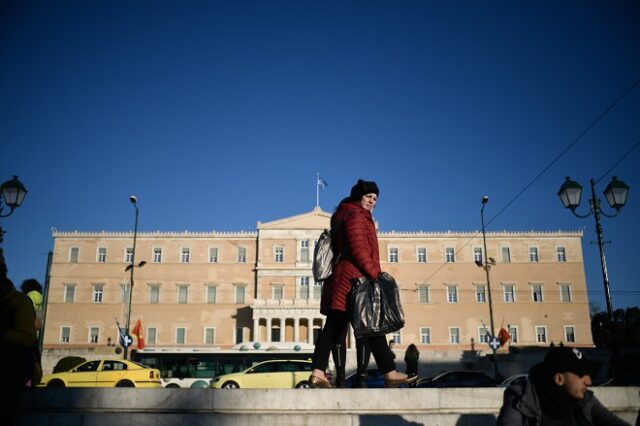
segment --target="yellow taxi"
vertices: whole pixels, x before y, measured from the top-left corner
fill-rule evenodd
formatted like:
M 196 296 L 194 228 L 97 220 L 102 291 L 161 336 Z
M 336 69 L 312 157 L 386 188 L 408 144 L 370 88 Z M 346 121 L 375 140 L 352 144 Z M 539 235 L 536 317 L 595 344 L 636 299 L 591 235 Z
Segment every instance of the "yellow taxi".
M 132 361 L 122 360 L 103 359 L 85 362 L 66 372 L 61 372 L 43 376 L 38 386 L 41 387 L 124 387 L 157 388 L 161 387 L 160 371 Z
M 257 364 L 241 372 L 223 375 L 215 377 L 211 382 L 211 388 L 218 388 L 231 389 L 238 388 L 309 388 L 309 382 L 308 380 L 312 370 L 311 361 L 303 360 L 269 360 Z

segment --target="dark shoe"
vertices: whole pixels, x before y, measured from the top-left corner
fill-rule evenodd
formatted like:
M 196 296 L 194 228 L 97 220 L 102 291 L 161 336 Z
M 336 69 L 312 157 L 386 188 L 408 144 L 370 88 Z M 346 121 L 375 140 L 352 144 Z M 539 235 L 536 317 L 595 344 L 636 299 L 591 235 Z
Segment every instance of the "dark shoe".
M 313 388 L 324 388 L 328 389 L 333 387 L 330 382 L 317 376 L 311 375 L 309 379 L 310 387 Z
M 410 377 L 407 377 L 403 379 L 385 379 L 384 382 L 384 387 L 387 388 L 396 388 L 402 385 L 410 385 L 418 380 L 418 376 L 414 376 Z
M 341 375 L 337 375 L 336 378 L 335 383 L 335 387 L 338 388 L 346 388 L 346 386 L 345 377 Z
M 356 374 L 352 383 L 352 388 L 368 388 L 366 381 L 366 374 Z

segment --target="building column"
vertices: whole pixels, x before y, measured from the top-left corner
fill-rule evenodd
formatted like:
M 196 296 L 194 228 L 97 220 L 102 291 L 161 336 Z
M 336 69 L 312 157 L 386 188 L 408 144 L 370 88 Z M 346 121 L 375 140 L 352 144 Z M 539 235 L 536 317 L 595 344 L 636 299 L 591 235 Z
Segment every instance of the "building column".
M 299 318 L 294 318 L 294 342 L 296 342 L 296 343 L 300 341 L 299 324 Z
M 253 340 L 257 342 L 260 341 L 259 330 L 259 318 L 254 318 L 253 321 Z
M 308 329 L 307 338 L 307 343 L 312 344 L 313 344 L 313 337 L 312 339 L 313 331 L 313 318 L 307 318 L 307 324 L 308 322 L 307 331 Z
M 282 318 L 281 316 L 280 321 L 280 337 L 279 341 L 282 343 L 283 342 L 285 342 L 286 322 L 286 318 Z
M 269 317 L 267 317 L 266 320 L 266 337 L 265 342 L 271 342 L 272 332 L 272 319 Z

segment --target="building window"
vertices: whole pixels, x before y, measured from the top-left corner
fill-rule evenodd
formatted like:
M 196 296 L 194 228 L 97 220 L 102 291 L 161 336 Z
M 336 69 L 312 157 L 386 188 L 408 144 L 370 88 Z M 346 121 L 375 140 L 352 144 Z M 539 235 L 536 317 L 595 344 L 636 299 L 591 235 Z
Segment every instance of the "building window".
M 128 303 L 130 294 L 130 287 L 128 283 L 123 283 L 125 284 L 120 284 L 121 292 L 121 303 Z
M 240 263 L 246 263 L 246 248 L 244 247 L 238 247 L 237 252 L 237 262 Z
M 420 329 L 421 343 L 422 344 L 424 345 L 431 344 L 431 329 L 428 327 L 421 327 Z
M 534 263 L 539 261 L 538 252 L 538 248 L 536 247 L 529 247 L 529 261 Z
M 274 285 L 273 287 L 272 298 L 275 300 L 282 300 L 283 298 L 284 286 L 282 285 Z
M 418 299 L 418 303 L 429 303 L 429 286 L 425 285 L 421 285 L 417 287 Z
M 284 260 L 284 247 L 280 246 L 278 246 L 274 248 L 274 262 L 278 263 L 282 263 Z
M 459 328 L 457 327 L 449 327 L 449 343 L 454 344 L 458 344 L 460 343 L 460 339 Z
M 398 263 L 398 249 L 396 248 L 389 248 L 388 251 L 388 259 L 389 263 Z
M 97 327 L 90 327 L 89 334 L 89 343 L 98 343 L 99 339 L 99 328 Z
M 98 247 L 97 254 L 97 262 L 100 263 L 106 263 L 107 252 L 107 248 L 105 247 Z
M 473 250 L 473 254 L 474 262 L 481 264 L 483 263 L 483 257 L 482 248 L 478 247 L 474 247 Z
M 533 284 L 531 285 L 532 293 L 532 301 L 538 303 L 543 302 L 542 284 Z
M 181 304 L 185 304 L 188 303 L 188 286 L 186 285 L 178 285 L 177 288 L 177 303 Z
M 180 328 L 176 328 L 176 344 L 179 344 L 184 345 L 186 341 L 186 328 L 182 327 L 178 327 Z
M 575 330 L 574 326 L 564 326 L 564 330 L 565 340 L 568 343 L 575 343 L 576 341 L 575 334 Z
M 557 257 L 557 261 L 560 262 L 566 262 L 566 254 L 565 247 L 557 247 L 556 249 Z
M 153 262 L 156 263 L 161 263 L 162 261 L 162 248 L 156 247 L 157 248 L 153 248 Z
M 510 284 L 507 284 L 503 286 L 504 301 L 506 303 L 514 303 L 515 301 L 515 292 L 514 285 Z
M 242 327 L 238 327 L 236 328 L 235 339 L 236 340 L 235 342 L 236 344 L 241 343 L 244 341 L 244 328 Z
M 445 248 L 445 259 L 447 263 L 454 263 L 455 261 L 455 252 L 453 247 L 449 247 Z
M 490 336 L 489 329 L 484 326 L 480 326 L 479 328 L 478 326 L 478 341 L 481 343 L 488 343 L 490 339 Z
M 508 331 L 511 337 L 511 343 L 517 344 L 518 342 L 518 329 L 516 326 L 512 326 L 508 325 Z
M 537 326 L 535 327 L 536 331 L 536 341 L 539 343 L 546 343 L 547 339 L 546 326 Z
M 309 299 L 310 297 L 310 291 L 309 284 L 310 280 L 309 277 L 299 277 L 298 281 L 299 283 L 299 298 L 302 299 Z
M 448 285 L 446 286 L 447 292 L 447 302 L 450 303 L 457 303 L 458 301 L 458 290 L 457 286 L 453 285 Z
M 125 263 L 130 264 L 133 262 L 133 254 L 134 256 L 133 248 L 131 247 L 127 247 L 125 250 Z
M 318 282 L 314 281 L 313 294 L 313 299 L 319 300 L 321 298 L 322 288 L 322 282 Z
M 190 248 L 183 247 L 182 249 L 181 247 L 181 255 L 180 259 L 181 263 L 190 263 Z
M 216 303 L 217 293 L 217 287 L 213 285 L 207 285 L 206 288 L 206 303 L 209 304 L 214 304 Z
M 60 342 L 63 343 L 69 343 L 70 339 L 71 327 L 63 326 L 65 327 L 61 327 L 60 332 Z
M 160 289 L 160 285 L 154 284 L 149 286 L 149 303 L 152 304 L 158 304 L 159 302 Z
M 94 284 L 93 287 L 92 297 L 92 301 L 95 303 L 102 303 L 103 301 L 104 288 L 104 284 Z
M 309 240 L 301 240 L 300 243 L 300 261 L 306 263 L 310 262 L 309 251 Z
M 560 293 L 560 298 L 561 302 L 571 302 L 571 286 L 568 284 L 561 284 L 559 285 Z
M 152 345 L 156 344 L 156 336 L 157 332 L 155 327 L 151 327 L 147 329 L 146 337 L 146 341 L 145 343 Z
M 397 332 L 391 334 L 391 339 L 389 340 L 393 340 L 395 343 L 396 344 L 402 344 L 402 336 L 401 331 L 397 331 Z
M 69 261 L 71 263 L 78 263 L 79 259 L 79 248 L 77 247 L 72 247 L 70 248 Z
M 486 286 L 484 285 L 476 285 L 475 288 L 476 298 L 476 302 L 481 303 L 486 303 Z
M 209 250 L 209 263 L 218 263 L 218 248 L 216 247 L 210 247 Z
M 64 284 L 64 303 L 74 303 L 75 299 L 75 291 L 76 285 L 74 284 Z
M 236 285 L 235 288 L 235 303 L 238 304 L 244 304 L 245 302 L 245 298 L 246 286 L 242 285 Z
M 417 250 L 417 262 L 420 263 L 427 263 L 427 249 L 424 247 L 418 247 Z
M 501 247 L 501 254 L 502 262 L 505 263 L 510 263 L 511 261 L 510 248 L 508 247 Z
M 205 327 L 204 332 L 204 344 L 211 345 L 213 345 L 215 341 L 215 328 L 209 327 Z

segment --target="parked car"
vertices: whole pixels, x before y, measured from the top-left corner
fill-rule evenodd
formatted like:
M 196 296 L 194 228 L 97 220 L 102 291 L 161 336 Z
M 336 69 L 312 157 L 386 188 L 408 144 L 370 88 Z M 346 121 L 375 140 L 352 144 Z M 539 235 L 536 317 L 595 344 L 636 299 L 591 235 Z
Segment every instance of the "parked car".
M 376 367 L 375 369 L 368 369 L 367 371 L 366 384 L 368 388 L 384 388 L 384 375 L 380 373 Z M 350 374 L 346 376 L 345 381 L 347 388 L 351 388 L 356 377 L 357 372 L 354 371 Z
M 507 387 L 513 384 L 520 385 L 524 385 L 526 382 L 528 378 L 528 374 L 524 373 L 526 374 L 517 374 L 509 377 L 499 384 L 498 386 L 503 387 Z
M 464 387 L 492 387 L 496 385 L 495 380 L 482 372 L 478 371 L 462 370 L 454 370 L 445 372 L 430 378 L 419 379 L 415 387 L 424 388 Z
M 87 361 L 66 372 L 61 372 L 43 376 L 38 386 L 43 387 L 125 387 L 156 388 L 161 387 L 160 371 L 132 361 L 122 360 L 105 359 L 99 360 Z
M 211 382 L 211 388 L 223 388 L 227 389 L 240 388 L 309 388 L 309 382 L 308 380 L 312 370 L 311 361 L 305 360 L 269 360 L 257 364 L 241 372 L 228 374 L 215 377 Z

